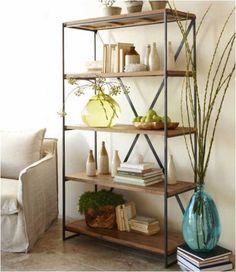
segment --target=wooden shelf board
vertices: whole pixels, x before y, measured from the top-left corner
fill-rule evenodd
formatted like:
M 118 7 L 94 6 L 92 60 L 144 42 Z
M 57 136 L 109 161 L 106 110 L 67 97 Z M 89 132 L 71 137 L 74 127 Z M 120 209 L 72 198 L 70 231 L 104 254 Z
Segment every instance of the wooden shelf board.
M 130 26 L 136 26 L 156 24 L 163 23 L 164 21 L 164 14 L 165 10 L 163 9 L 161 10 L 157 10 L 147 11 L 111 16 L 100 17 L 88 19 L 65 22 L 64 26 L 68 28 L 72 28 L 88 30 L 92 31 L 101 30 L 111 29 Z M 193 14 L 179 11 L 175 11 L 170 9 L 166 9 L 167 18 L 167 22 L 176 22 L 176 12 L 180 20 L 185 20 L 194 19 L 196 16 Z
M 155 235 L 150 236 L 137 233 L 133 232 L 123 232 L 116 229 L 108 230 L 110 229 L 99 229 L 91 228 L 87 226 L 84 220 L 78 220 L 73 222 L 66 224 L 66 230 L 72 232 L 85 234 L 96 238 L 127 246 L 140 249 L 149 251 L 154 253 L 163 254 L 165 253 L 164 246 L 164 236 L 161 232 Z M 168 255 L 172 254 L 176 252 L 176 248 L 183 243 L 182 235 L 177 232 L 168 232 Z
M 111 176 L 112 175 L 97 175 L 94 177 L 88 177 L 85 172 L 81 172 L 73 174 L 69 175 L 66 175 L 65 180 L 66 181 L 73 181 L 82 182 L 90 184 L 103 186 L 111 188 L 115 188 L 129 191 L 133 191 L 149 193 L 157 195 L 164 195 L 164 182 L 162 182 L 148 186 L 141 186 L 135 185 L 116 182 L 114 182 Z M 177 183 L 173 185 L 168 185 L 167 196 L 170 197 L 187 191 L 192 190 L 195 188 L 195 184 L 192 182 L 181 181 L 177 181 Z
M 115 125 L 114 127 L 102 128 L 96 127 L 96 128 L 83 125 L 67 125 L 65 126 L 65 130 L 78 130 L 95 131 L 102 132 L 119 133 L 138 134 L 158 135 L 164 136 L 164 130 L 146 130 L 138 129 L 132 125 L 128 125 L 123 124 L 119 125 Z M 186 134 L 191 134 L 195 132 L 194 128 L 179 127 L 177 128 L 172 130 L 168 130 L 168 138 L 180 136 Z
M 138 77 L 147 77 L 164 76 L 164 71 L 162 70 L 158 70 L 160 71 L 146 71 L 130 72 L 110 73 L 93 73 L 89 72 L 74 74 L 66 74 L 64 75 L 64 79 L 71 79 L 69 78 L 83 80 L 94 79 L 98 77 L 111 78 L 119 78 Z M 168 70 L 167 72 L 167 76 L 172 77 L 179 77 L 192 76 L 192 72 L 188 71 L 190 72 L 179 70 Z

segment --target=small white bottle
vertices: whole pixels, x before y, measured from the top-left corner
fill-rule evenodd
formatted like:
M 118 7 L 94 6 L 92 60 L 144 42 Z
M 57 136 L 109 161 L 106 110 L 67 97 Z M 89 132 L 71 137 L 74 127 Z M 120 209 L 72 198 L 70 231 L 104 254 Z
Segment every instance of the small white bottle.
M 149 65 L 150 71 L 155 71 L 160 70 L 160 60 L 158 55 L 157 46 L 156 48 L 156 43 L 154 42 L 152 47 L 151 50 L 149 58 Z
M 94 158 L 93 153 L 93 152 L 94 151 L 90 150 L 88 156 L 86 164 L 86 175 L 89 176 L 95 176 L 96 174 L 96 167 Z
M 170 70 L 175 70 L 176 68 L 175 60 L 174 57 L 174 53 L 172 47 L 171 41 L 169 41 L 168 44 L 168 50 L 167 65 L 167 69 Z
M 168 184 L 176 184 L 176 171 L 174 161 L 173 159 L 173 155 L 169 155 L 168 162 Z
M 105 142 L 103 140 L 102 142 L 102 147 L 100 153 L 98 165 L 98 173 L 101 174 L 109 174 L 109 161 L 107 151 L 105 146 Z
M 149 43 L 146 47 L 146 49 L 144 59 L 144 64 L 146 65 L 148 72 L 150 70 L 149 63 L 149 59 L 150 57 L 151 47 Z
M 115 150 L 114 153 L 112 160 L 111 171 L 111 176 L 114 177 L 117 173 L 117 169 L 120 165 L 121 161 L 118 153 L 118 150 Z

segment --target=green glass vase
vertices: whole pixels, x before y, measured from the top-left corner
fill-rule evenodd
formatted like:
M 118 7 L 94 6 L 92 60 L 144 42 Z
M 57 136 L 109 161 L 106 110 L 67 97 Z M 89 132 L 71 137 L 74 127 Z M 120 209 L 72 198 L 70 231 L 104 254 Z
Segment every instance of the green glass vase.
M 216 246 L 220 236 L 221 230 L 219 215 L 215 203 L 209 194 L 206 193 L 204 189 L 204 185 L 198 185 L 196 191 L 193 195 L 184 214 L 182 226 L 183 236 L 185 241 L 190 248 L 195 251 L 200 252 L 207 252 L 211 250 Z
M 120 111 L 120 107 L 118 103 L 110 96 L 106 94 L 101 94 L 103 95 L 98 94 L 91 97 L 82 112 L 82 119 L 85 124 L 90 127 L 110 127 L 114 126 L 117 122 L 119 117 Z

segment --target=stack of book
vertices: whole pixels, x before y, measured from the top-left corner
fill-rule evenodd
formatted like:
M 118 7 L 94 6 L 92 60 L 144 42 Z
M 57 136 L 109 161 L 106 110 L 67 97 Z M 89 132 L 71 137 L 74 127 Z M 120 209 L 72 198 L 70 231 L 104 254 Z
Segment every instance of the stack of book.
M 130 229 L 134 231 L 142 233 L 148 235 L 152 235 L 157 233 L 161 230 L 160 229 L 159 221 L 155 218 L 140 216 L 136 216 L 135 218 L 131 218 L 129 221 Z
M 133 45 L 133 43 L 118 43 L 116 44 L 104 44 L 103 49 L 103 73 L 113 73 L 124 72 L 125 60 L 125 54 L 128 53 Z
M 198 252 L 194 251 L 187 246 L 189 245 L 184 244 L 184 245 L 177 247 L 177 260 L 180 267 L 183 271 L 225 271 L 229 270 L 233 268 L 233 265 L 230 259 L 232 255 L 232 251 L 229 250 L 217 245 L 214 249 L 208 252 Z
M 137 164 L 125 162 L 126 163 L 121 163 L 120 167 L 117 170 L 117 175 L 115 175 L 114 180 L 115 182 L 126 183 L 134 185 L 146 186 L 154 184 L 163 181 L 163 174 L 161 169 L 159 168 L 153 168 L 153 163 L 141 163 Z
M 116 210 L 116 221 L 118 230 L 123 231 L 130 231 L 129 221 L 130 219 L 135 217 L 136 216 L 136 212 L 135 203 L 132 201 L 131 201 L 124 204 L 120 205 L 117 206 L 115 210 Z

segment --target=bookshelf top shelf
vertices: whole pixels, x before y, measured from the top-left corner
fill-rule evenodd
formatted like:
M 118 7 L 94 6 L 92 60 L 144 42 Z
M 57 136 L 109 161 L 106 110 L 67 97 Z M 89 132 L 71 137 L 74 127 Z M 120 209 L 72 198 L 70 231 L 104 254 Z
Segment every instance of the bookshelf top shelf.
M 140 12 L 126 14 L 111 16 L 100 17 L 88 19 L 81 20 L 77 20 L 63 23 L 64 27 L 71 28 L 93 31 L 111 29 L 126 27 L 135 26 L 147 25 L 156 24 L 164 23 L 165 13 L 166 10 L 167 22 L 176 22 L 176 12 L 179 20 L 188 20 L 196 18 L 195 14 L 172 10 L 170 9 L 163 9 L 161 10 L 156 10 Z
M 90 79 L 94 79 L 99 77 L 110 78 L 119 78 L 138 77 L 147 77 L 164 76 L 165 74 L 163 70 L 158 70 L 160 71 L 147 71 L 129 72 L 109 73 L 93 73 L 89 72 L 76 74 L 66 74 L 64 75 L 64 79 L 71 79 L 69 78 L 76 79 L 85 80 Z M 192 76 L 192 72 L 191 71 L 173 70 L 168 70 L 167 72 L 167 76 L 170 77 L 179 77 Z

